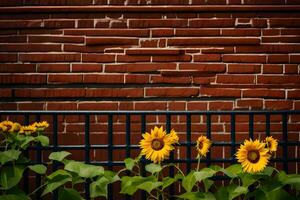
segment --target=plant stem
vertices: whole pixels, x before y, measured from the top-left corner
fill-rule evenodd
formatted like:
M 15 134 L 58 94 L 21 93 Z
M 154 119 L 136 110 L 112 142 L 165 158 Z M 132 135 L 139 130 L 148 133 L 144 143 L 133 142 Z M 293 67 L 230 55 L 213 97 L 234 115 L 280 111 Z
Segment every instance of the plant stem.
M 197 173 L 199 171 L 200 165 L 201 156 L 199 155 L 198 154 L 198 158 L 197 169 Z
M 46 183 L 42 185 L 35 189 L 34 191 L 27 195 L 28 196 L 30 196 L 34 194 L 40 189 L 46 185 L 48 184 Z

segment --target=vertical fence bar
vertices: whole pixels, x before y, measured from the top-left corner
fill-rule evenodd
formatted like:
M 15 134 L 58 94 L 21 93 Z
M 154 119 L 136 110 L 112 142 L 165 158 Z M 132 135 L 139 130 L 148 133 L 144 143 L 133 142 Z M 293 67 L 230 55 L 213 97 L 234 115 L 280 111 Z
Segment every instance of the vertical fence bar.
M 171 129 L 171 116 L 170 114 L 166 114 L 166 132 L 169 133 L 170 133 Z M 174 185 L 171 185 L 170 188 L 169 192 L 171 196 L 173 196 L 175 192 L 175 190 Z M 174 167 L 170 167 L 169 169 L 169 173 L 170 177 L 174 177 Z M 174 158 L 174 154 L 173 150 L 170 154 L 170 159 L 173 163 Z
M 270 113 L 266 113 L 265 118 L 266 116 L 266 136 L 270 136 Z
M 85 163 L 90 163 L 90 116 L 89 114 L 85 114 Z M 85 198 L 88 200 L 90 199 L 90 191 L 89 189 L 90 185 L 90 181 L 88 178 L 85 183 Z
M 36 148 L 36 160 L 38 164 L 42 163 L 42 157 L 41 146 L 42 145 L 38 144 L 36 146 L 37 150 Z M 41 175 L 39 174 L 34 175 L 36 176 L 35 179 L 35 186 L 36 188 L 40 187 L 41 183 Z M 41 192 L 39 189 L 36 194 L 36 198 L 40 197 L 41 196 Z M 40 115 L 36 115 L 36 121 L 39 122 L 40 120 Z
M 147 115 L 143 114 L 141 116 L 141 132 L 144 133 L 146 132 L 146 116 Z M 143 158 L 141 158 L 141 174 L 142 176 L 146 176 L 145 165 L 145 159 Z M 147 195 L 145 191 L 142 191 L 141 195 L 141 199 L 147 199 Z
M 25 193 L 28 194 L 29 192 L 29 176 L 28 169 L 25 169 L 23 179 L 23 184 L 25 185 L 23 185 Z M 24 117 L 24 124 L 27 125 L 29 124 L 29 114 L 25 114 Z M 27 156 L 28 158 L 29 154 L 28 150 L 25 150 L 24 152 L 26 158 Z
M 207 114 L 206 116 L 207 118 L 206 125 L 207 129 L 206 130 L 206 134 L 209 139 L 211 139 L 211 114 Z M 207 165 L 208 167 L 211 163 L 211 152 L 209 151 L 207 155 Z
M 231 162 L 234 163 L 235 148 L 236 144 L 235 137 L 235 121 L 236 123 L 235 116 L 236 116 L 235 113 L 231 113 L 231 126 L 230 124 L 231 128 Z
M 131 129 L 131 123 L 130 114 L 128 113 L 126 113 L 126 158 L 130 158 L 131 154 L 130 150 L 131 144 L 131 139 L 130 135 Z M 125 195 L 125 199 L 128 200 L 132 199 L 131 198 L 130 195 Z M 129 174 L 130 173 L 126 174 L 129 175 Z
M 53 151 L 57 151 L 58 149 L 58 127 L 57 122 L 58 124 L 58 119 L 56 118 L 58 118 L 57 114 L 53 114 L 53 141 L 52 139 L 53 147 Z M 58 199 L 58 195 L 57 190 L 55 190 L 52 196 L 52 198 L 53 200 L 57 200 Z M 58 169 L 58 163 L 55 161 L 53 161 L 53 166 L 52 170 L 55 171 Z
M 191 169 L 191 114 L 187 113 L 189 114 L 186 114 L 186 138 L 187 142 L 186 140 L 187 146 L 186 145 L 187 150 L 186 148 L 187 160 L 187 173 L 189 173 Z
M 288 137 L 287 133 L 288 135 L 287 119 L 287 114 L 285 113 L 283 114 L 282 115 L 282 131 L 283 137 L 282 135 L 283 141 L 283 169 L 284 167 L 285 172 L 288 172 Z
M 254 123 L 253 125 L 254 117 L 252 113 L 250 113 L 249 116 L 249 136 L 252 140 L 254 137 L 253 129 Z
M 113 164 L 113 114 L 108 114 L 108 167 L 111 171 L 112 170 Z M 113 200 L 113 193 L 112 186 L 113 185 L 109 184 L 108 189 L 108 198 L 109 200 Z

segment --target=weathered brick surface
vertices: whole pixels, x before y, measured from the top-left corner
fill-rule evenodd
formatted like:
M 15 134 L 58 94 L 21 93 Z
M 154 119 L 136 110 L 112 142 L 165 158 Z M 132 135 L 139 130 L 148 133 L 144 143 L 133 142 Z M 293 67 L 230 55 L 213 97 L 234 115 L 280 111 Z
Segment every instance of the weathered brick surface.
M 24 1 L 12 0 L 0 0 L 0 110 L 227 110 L 287 110 L 300 109 L 300 1 L 296 0 L 138 0 L 28 0 Z M 66 116 L 59 119 L 61 123 L 59 129 L 61 133 L 68 133 L 74 142 L 83 142 L 78 135 L 84 130 L 82 117 Z M 230 124 L 230 116 L 212 116 L 212 138 L 219 141 L 229 140 Z M 94 115 L 91 119 L 91 138 L 101 142 L 107 131 L 107 117 Z M 247 116 L 237 116 L 236 129 L 237 139 L 246 138 L 249 127 Z M 206 132 L 206 116 L 192 116 L 192 133 Z M 114 129 L 122 135 L 116 138 L 116 142 L 122 142 L 125 129 L 125 117 L 114 117 Z M 293 132 L 288 136 L 295 140 L 299 140 L 299 117 L 293 116 L 290 121 L 289 129 Z M 173 128 L 184 134 L 186 130 L 185 124 L 186 120 L 185 116 L 176 116 L 171 119 Z M 281 116 L 271 116 L 271 130 L 279 139 L 281 126 Z M 264 116 L 255 116 L 254 130 L 256 135 L 265 133 Z M 165 124 L 165 116 L 147 116 L 147 131 L 152 125 Z M 140 117 L 132 115 L 132 132 L 138 136 L 133 139 L 138 142 L 140 136 Z M 230 150 L 214 148 L 211 157 L 230 156 Z M 61 141 L 67 144 L 73 141 L 62 134 Z M 106 157 L 95 152 L 95 159 L 102 159 Z

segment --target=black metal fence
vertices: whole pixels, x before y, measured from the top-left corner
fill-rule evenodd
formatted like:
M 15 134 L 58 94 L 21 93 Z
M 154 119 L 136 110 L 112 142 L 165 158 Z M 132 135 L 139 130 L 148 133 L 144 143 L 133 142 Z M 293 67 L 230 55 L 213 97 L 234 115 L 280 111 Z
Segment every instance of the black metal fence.
M 236 125 L 240 116 L 248 116 L 248 125 L 247 130 L 249 138 L 254 138 L 255 134 L 254 128 L 255 122 L 254 118 L 258 115 L 264 117 L 264 132 L 265 136 L 269 136 L 273 134 L 271 130 L 271 120 L 275 115 L 281 119 L 276 123 L 281 125 L 278 130 L 281 135 L 281 139 L 279 145 L 282 149 L 282 154 L 273 160 L 274 162 L 281 163 L 285 171 L 289 172 L 289 163 L 295 163 L 297 171 L 300 166 L 297 164 L 300 160 L 298 153 L 300 146 L 299 138 L 300 128 L 300 111 L 0 111 L 0 116 L 2 120 L 16 116 L 23 118 L 23 123 L 28 124 L 34 121 L 40 121 L 43 116 L 51 117 L 52 130 L 51 133 L 52 137 L 51 145 L 47 147 L 33 147 L 28 150 L 35 152 L 35 158 L 37 163 L 43 163 L 42 156 L 43 151 L 77 150 L 84 151 L 84 161 L 87 163 L 99 164 L 110 169 L 114 167 L 123 165 L 123 162 L 114 159 L 113 152 L 119 149 L 126 151 L 126 157 L 131 157 L 134 149 L 139 149 L 138 144 L 132 144 L 131 136 L 131 116 L 139 117 L 139 124 L 141 133 L 146 132 L 147 122 L 146 117 L 150 115 L 157 116 L 164 116 L 163 124 L 158 124 L 164 126 L 168 133 L 172 127 L 172 116 L 185 116 L 185 129 L 184 133 L 180 135 L 181 141 L 179 147 L 184 147 L 185 158 L 175 158 L 173 153 L 166 162 L 181 163 L 185 165 L 187 172 L 191 170 L 193 163 L 197 162 L 192 153 L 195 143 L 192 139 L 192 116 L 203 116 L 205 120 L 201 122 L 206 126 L 206 134 L 208 138 L 212 138 L 212 117 L 219 116 L 227 116 L 231 119 L 227 122 L 230 128 L 230 141 L 213 141 L 213 146 L 225 146 L 230 148 L 230 156 L 225 158 L 212 158 L 210 152 L 207 156 L 206 159 L 202 161 L 208 165 L 212 163 L 235 163 L 234 155 L 237 147 L 241 142 L 236 140 Z M 68 116 L 69 115 L 84 116 L 84 144 L 80 145 L 66 145 L 58 143 L 59 134 L 58 127 L 58 116 Z M 107 139 L 106 144 L 94 144 L 90 143 L 90 116 L 94 115 L 107 116 Z M 114 129 L 114 116 L 123 116 L 125 119 L 125 144 L 115 144 L 113 139 Z M 90 151 L 96 149 L 105 149 L 107 153 L 107 160 L 103 161 L 91 161 L 90 156 Z M 298 140 L 289 140 L 289 126 L 290 122 L 294 124 L 293 130 L 294 134 L 298 135 Z M 28 191 L 29 187 L 28 172 L 26 172 L 24 178 L 24 189 Z M 37 188 L 41 183 L 41 176 L 35 176 L 35 183 Z M 294 156 L 289 156 L 289 147 L 293 147 L 296 151 Z M 85 195 L 87 200 L 89 195 L 89 186 L 87 182 L 85 185 L 86 190 Z M 109 199 L 114 199 L 114 195 L 111 188 L 109 188 Z M 169 170 L 170 176 L 174 176 L 174 168 Z M 59 168 L 54 163 L 53 170 Z M 142 163 L 146 164 L 147 160 L 142 160 Z M 171 193 L 174 193 L 174 188 L 171 188 Z M 53 195 L 53 199 L 56 199 L 56 195 Z

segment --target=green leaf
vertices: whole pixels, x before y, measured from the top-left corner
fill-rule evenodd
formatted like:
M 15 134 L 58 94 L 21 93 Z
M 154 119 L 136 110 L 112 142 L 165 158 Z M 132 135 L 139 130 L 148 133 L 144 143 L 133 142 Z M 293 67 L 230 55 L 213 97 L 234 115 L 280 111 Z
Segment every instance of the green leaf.
M 28 166 L 28 168 L 35 172 L 39 174 L 45 174 L 47 170 L 47 166 L 46 168 L 45 166 L 41 164 L 38 164 L 34 165 Z
M 40 135 L 35 138 L 37 142 L 40 142 L 42 146 L 48 146 L 49 144 L 49 138 L 48 137 L 43 135 Z
M 241 174 L 240 177 L 242 181 L 242 185 L 245 187 L 248 187 L 253 184 L 259 179 L 258 176 L 252 175 L 253 174 L 244 173 L 246 174 Z
M 177 197 L 184 199 L 191 200 L 215 200 L 215 198 L 213 194 L 212 193 L 208 193 L 194 192 L 187 192 Z
M 275 190 L 271 192 L 266 193 L 267 195 L 267 199 L 270 200 L 296 200 L 296 197 L 294 197 L 284 190 L 282 189 L 277 189 L 279 190 Z
M 162 167 L 161 166 L 157 164 L 152 163 L 150 164 L 149 164 L 145 166 L 145 170 L 151 173 L 152 174 L 160 172 L 162 169 Z
M 215 198 L 218 200 L 227 200 L 229 199 L 229 195 L 226 187 L 222 186 L 217 190 L 217 192 L 215 194 Z
M 67 170 L 71 172 L 77 173 L 80 177 L 87 178 L 92 178 L 96 176 L 103 175 L 104 173 L 104 168 L 100 166 L 91 165 L 76 161 L 69 161 L 65 166 L 65 170 Z
M 22 177 L 24 171 L 24 167 L 22 166 L 3 166 L 0 173 L 0 184 L 2 187 L 0 188 L 6 190 L 11 188 L 17 185 L 20 181 Z
M 20 189 L 16 186 L 6 191 L 6 194 L 17 195 L 17 196 L 22 198 L 24 200 L 31 200 L 26 194 L 23 190 Z
M 178 180 L 175 178 L 169 177 L 165 177 L 164 179 L 163 177 L 162 184 L 162 190 L 163 190 Z
M 135 162 L 136 162 L 134 159 L 130 158 L 126 158 L 124 161 L 126 169 L 132 171 L 133 167 L 135 166 Z
M 12 194 L 9 194 L 5 195 L 1 195 L 0 198 L 2 200 L 24 200 L 24 198 L 17 195 Z
M 30 143 L 31 142 L 35 140 L 35 138 L 31 136 L 24 137 L 24 140 L 22 142 L 21 147 L 22 149 L 26 149 Z
M 196 179 L 196 181 L 200 182 L 205 179 L 212 177 L 216 172 L 215 170 L 208 168 L 204 168 L 202 169 L 198 172 L 195 172 L 194 175 Z
M 146 181 L 148 182 L 144 182 L 138 185 L 137 188 L 148 192 L 150 194 L 151 191 L 156 188 L 160 187 L 162 184 L 162 182 L 158 182 Z
M 229 200 L 232 200 L 237 197 L 243 194 L 246 194 L 248 191 L 249 190 L 245 187 L 235 185 L 231 185 L 227 187 L 227 188 L 229 195 Z
M 273 174 L 274 170 L 274 168 L 272 167 L 267 166 L 263 171 L 262 174 L 264 175 L 271 176 Z
M 47 184 L 41 196 L 43 196 L 53 191 L 61 186 L 62 186 L 66 183 L 70 181 L 72 181 L 72 175 L 67 172 L 63 170 L 60 169 L 47 176 Z
M 105 170 L 104 173 L 104 177 L 109 180 L 110 183 L 113 183 L 120 180 L 120 178 L 117 173 L 114 172 L 109 170 Z
M 83 200 L 83 199 L 78 191 L 77 191 L 72 188 L 68 189 L 69 188 L 60 188 L 58 192 L 58 200 L 68 200 L 66 199 L 73 200 Z
M 61 151 L 59 152 L 53 152 L 49 155 L 49 159 L 52 160 L 58 161 L 61 162 L 68 156 L 72 154 L 66 151 Z
M 155 182 L 156 180 L 157 179 L 153 176 L 144 177 L 138 176 L 131 177 L 127 176 L 123 176 L 121 179 L 121 189 L 120 193 L 125 194 L 133 195 L 138 189 L 138 186 L 143 183 L 148 181 L 151 182 Z
M 90 186 L 90 194 L 91 198 L 95 198 L 101 196 L 103 196 L 107 198 L 107 187 L 110 182 L 106 177 L 102 176 L 102 177 L 98 179 L 98 180 L 91 183 Z
M 197 181 L 194 175 L 195 171 L 191 171 L 187 176 L 183 178 L 182 183 L 183 188 L 187 191 L 185 192 L 191 192 L 192 190 L 192 189 Z
M 211 187 L 214 183 L 215 182 L 209 179 L 205 179 L 204 181 L 203 179 L 204 188 L 205 186 L 205 191 L 208 192 Z
M 21 153 L 21 151 L 12 149 L 11 150 L 3 151 L 5 152 L 0 152 L 0 159 L 1 165 L 3 165 L 8 162 L 13 161 L 18 159 Z
M 243 173 L 242 168 L 240 164 L 233 164 L 235 165 L 231 165 L 225 169 L 221 170 L 222 172 L 228 176 L 228 177 L 233 178 L 237 177 L 239 173 L 240 174 Z

